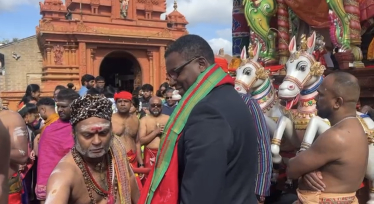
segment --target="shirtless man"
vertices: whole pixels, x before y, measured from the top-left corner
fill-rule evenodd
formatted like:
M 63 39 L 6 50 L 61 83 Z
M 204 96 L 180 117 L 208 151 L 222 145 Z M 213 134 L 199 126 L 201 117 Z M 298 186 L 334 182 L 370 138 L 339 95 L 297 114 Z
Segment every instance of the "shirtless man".
M 11 142 L 10 151 L 10 160 L 8 174 L 8 179 L 9 179 L 7 184 L 9 188 L 9 203 L 16 204 L 21 204 L 22 200 L 21 198 L 22 190 L 22 182 L 19 169 L 27 163 L 29 154 L 28 143 L 28 133 L 25 122 L 21 116 L 16 112 L 8 110 L 0 110 L 0 121 L 7 130 L 10 137 L 10 144 Z M 9 149 L 9 147 L 0 147 L 1 148 Z M 0 151 L 4 151 L 3 149 Z
M 0 162 L 0 203 L 4 203 L 4 204 L 8 203 L 8 195 L 9 191 L 8 180 L 9 165 L 10 149 L 10 138 L 8 130 L 5 127 L 2 122 L 1 120 L 0 122 L 0 153 L 1 157 Z
M 114 100 L 115 100 L 118 111 L 117 113 L 113 114 L 112 119 L 112 126 L 114 135 L 118 136 L 124 145 L 128 155 L 130 163 L 136 168 L 138 167 L 138 164 L 142 166 L 143 164 L 142 160 L 137 157 L 136 145 L 137 135 L 139 127 L 139 121 L 136 115 L 130 114 L 130 110 L 132 106 L 132 94 L 126 91 L 122 91 L 114 95 Z
M 158 150 L 160 142 L 160 137 L 167 122 L 170 116 L 163 114 L 161 114 L 162 110 L 162 102 L 160 98 L 155 96 L 150 99 L 149 104 L 149 110 L 150 114 L 140 119 L 139 137 L 141 145 L 145 145 L 144 152 L 144 163 L 146 168 L 150 168 L 154 165 Z
M 118 112 L 112 115 L 112 129 L 115 136 L 119 138 L 124 147 L 127 152 L 127 157 L 130 163 L 132 168 L 136 168 L 144 166 L 141 155 L 141 152 L 138 152 L 136 145 L 139 126 L 139 120 L 136 114 L 130 114 L 130 110 L 133 106 L 132 99 L 132 94 L 126 91 L 122 91 L 114 95 L 114 98 Z M 138 184 L 141 189 L 141 184 L 138 178 Z
M 133 204 L 137 203 L 139 196 L 139 192 L 134 175 L 128 162 L 126 154 L 118 138 L 113 136 L 111 123 L 112 111 L 111 102 L 103 96 L 89 94 L 75 100 L 70 106 L 71 110 L 71 115 L 70 122 L 73 127 L 75 145 L 72 149 L 58 164 L 51 174 L 47 186 L 47 193 L 46 204 L 120 204 L 124 203 Z
M 368 157 L 368 146 L 367 137 L 359 121 L 356 117 L 356 106 L 360 93 L 360 88 L 357 79 L 352 75 L 345 72 L 337 72 L 328 75 L 318 89 L 319 96 L 317 102 L 318 115 L 329 120 L 332 126 L 317 138 L 310 148 L 300 153 L 295 157 L 289 160 L 289 164 L 287 168 L 287 174 L 289 178 L 296 179 L 300 178 L 298 191 L 299 203 L 315 204 L 320 202 L 323 198 L 325 203 L 359 204 L 355 194 L 364 178 L 367 167 Z M 323 178 L 321 182 L 317 179 L 315 171 L 318 171 L 320 178 Z M 318 183 L 323 183 L 320 187 Z

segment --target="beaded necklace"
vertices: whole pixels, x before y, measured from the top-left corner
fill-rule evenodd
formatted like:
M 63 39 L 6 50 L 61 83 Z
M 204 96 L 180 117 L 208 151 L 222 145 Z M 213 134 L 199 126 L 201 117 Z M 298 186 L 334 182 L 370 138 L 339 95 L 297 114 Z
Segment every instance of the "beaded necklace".
M 115 202 L 115 197 L 117 193 L 116 190 L 118 189 L 115 186 L 117 185 L 117 181 L 116 177 L 113 173 L 114 164 L 113 163 L 109 152 L 107 155 L 108 164 L 107 175 L 107 190 L 102 189 L 100 185 L 96 182 L 91 173 L 89 169 L 87 164 L 84 161 L 80 154 L 76 151 L 75 147 L 73 147 L 71 152 L 74 160 L 75 162 L 82 172 L 85 183 L 91 202 L 91 204 L 98 204 L 93 196 L 92 189 L 98 195 L 103 197 L 108 200 L 107 204 L 114 204 Z

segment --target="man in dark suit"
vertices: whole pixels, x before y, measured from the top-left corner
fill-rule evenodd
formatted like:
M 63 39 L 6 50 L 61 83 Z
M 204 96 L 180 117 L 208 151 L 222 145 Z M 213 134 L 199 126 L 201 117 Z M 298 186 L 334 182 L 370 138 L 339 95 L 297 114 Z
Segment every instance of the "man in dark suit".
M 143 190 L 139 204 L 144 203 L 157 204 L 161 203 L 176 204 L 253 204 L 258 202 L 254 193 L 255 179 L 257 172 L 257 138 L 255 134 L 255 118 L 251 114 L 242 99 L 233 87 L 233 79 L 218 66 L 214 64 L 214 54 L 208 43 L 198 35 L 185 35 L 169 46 L 165 54 L 167 72 L 171 82 L 183 97 L 174 111 L 176 116 L 170 118 L 168 123 L 162 131 L 160 147 L 151 184 L 146 183 L 144 189 L 152 190 Z
M 206 204 L 255 204 L 257 201 L 254 191 L 255 179 L 257 172 L 257 138 L 255 132 L 254 120 L 245 106 L 243 101 L 231 85 L 221 85 L 213 90 L 193 108 L 183 133 L 178 143 L 178 152 L 180 191 L 180 201 L 184 204 L 193 204 L 197 203 Z

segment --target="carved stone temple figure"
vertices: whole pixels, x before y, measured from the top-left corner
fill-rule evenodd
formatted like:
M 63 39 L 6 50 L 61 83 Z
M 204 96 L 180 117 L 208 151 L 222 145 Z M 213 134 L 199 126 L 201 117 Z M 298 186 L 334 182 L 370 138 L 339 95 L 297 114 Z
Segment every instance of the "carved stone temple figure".
M 120 0 L 121 5 L 120 8 L 120 13 L 122 18 L 127 18 L 127 13 L 128 15 L 127 11 L 128 11 L 129 0 Z

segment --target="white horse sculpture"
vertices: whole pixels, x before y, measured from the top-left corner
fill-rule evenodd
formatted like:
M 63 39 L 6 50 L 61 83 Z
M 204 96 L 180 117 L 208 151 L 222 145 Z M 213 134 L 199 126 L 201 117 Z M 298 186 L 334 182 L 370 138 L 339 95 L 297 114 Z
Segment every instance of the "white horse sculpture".
M 250 56 L 250 58 L 247 58 L 246 50 L 245 46 L 242 50 L 241 55 L 242 64 L 236 71 L 235 88 L 239 93 L 251 95 L 253 99 L 257 100 L 265 116 L 265 119 L 269 129 L 271 136 L 274 132 L 276 127 L 276 122 L 278 118 L 282 115 L 282 111 L 280 109 L 277 97 L 276 92 L 269 77 L 269 72 L 257 61 L 259 56 L 259 43 L 253 48 L 255 49 L 248 51 L 253 53 L 254 56 Z
M 302 108 L 305 108 L 305 118 L 310 119 L 306 130 L 300 150 L 304 150 L 310 147 L 316 136 L 321 134 L 330 128 L 329 122 L 317 116 L 315 116 L 316 112 L 311 113 L 312 111 L 316 111 L 315 106 L 315 101 L 314 99 L 317 94 L 316 90 L 323 80 L 322 75 L 325 68 L 318 62 L 314 58 L 312 54 L 314 47 L 316 36 L 314 32 L 305 42 L 302 38 L 301 47 L 299 51 L 296 50 L 296 41 L 294 36 L 289 44 L 289 49 L 291 56 L 287 63 L 287 74 L 283 82 L 279 88 L 279 98 L 289 99 L 288 103 L 291 105 L 298 99 L 300 94 L 301 105 L 299 102 L 298 110 L 299 114 L 304 112 L 300 112 Z M 367 116 L 357 111 L 357 117 L 361 123 L 368 137 L 369 145 L 369 160 L 366 174 L 366 178 L 370 180 L 374 187 L 374 122 Z M 370 200 L 367 204 L 374 204 L 374 188 L 372 188 L 370 194 Z
M 322 75 L 325 69 L 325 67 L 315 60 L 312 54 L 315 46 L 315 32 L 307 41 L 304 34 L 301 44 L 302 50 L 300 51 L 296 51 L 296 43 L 294 37 L 290 43 L 289 48 L 291 55 L 286 64 L 286 75 L 283 82 L 279 87 L 278 94 L 279 98 L 286 100 L 286 110 L 280 119 L 273 137 L 272 148 L 272 154 L 275 156 L 279 156 L 279 144 L 283 136 L 283 132 L 290 131 L 295 127 L 297 136 L 299 140 L 299 147 L 310 119 L 316 115 L 315 101 L 314 98 L 317 94 L 316 90 L 321 83 L 323 79 Z M 290 109 L 298 103 L 297 109 Z M 303 147 L 304 143 L 301 143 L 301 147 Z
M 276 90 L 273 86 L 271 79 L 269 77 L 269 71 L 265 70 L 263 66 L 259 62 L 258 64 L 258 60 L 260 49 L 258 42 L 255 47 L 251 46 L 249 52 L 251 57 L 247 58 L 246 50 L 245 46 L 241 53 L 241 57 L 242 63 L 240 67 L 236 70 L 235 88 L 239 93 L 251 95 L 253 99 L 257 100 L 264 114 L 267 125 L 269 129 L 270 134 L 273 135 L 277 127 L 277 123 L 283 115 L 282 107 L 280 106 L 279 101 L 277 97 Z M 296 141 L 296 144 L 299 145 L 299 141 L 293 133 L 293 125 L 289 130 L 284 132 L 288 141 Z M 283 142 L 282 146 L 282 150 L 289 151 L 294 150 L 294 146 Z M 279 164 L 283 159 L 279 156 L 275 158 L 273 154 L 273 162 Z M 278 173 L 274 171 L 272 179 L 273 182 L 277 181 Z M 288 184 L 292 183 L 292 180 L 290 180 L 286 183 Z

